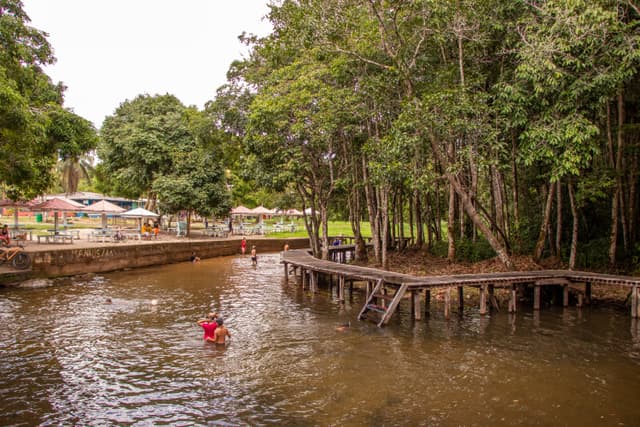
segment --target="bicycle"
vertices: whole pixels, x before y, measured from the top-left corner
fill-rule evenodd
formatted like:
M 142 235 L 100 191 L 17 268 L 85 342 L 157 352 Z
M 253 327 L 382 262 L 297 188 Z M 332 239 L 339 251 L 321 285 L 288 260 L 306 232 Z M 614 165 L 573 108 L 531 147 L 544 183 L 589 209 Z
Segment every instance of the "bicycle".
M 5 263 L 11 263 L 11 265 L 17 269 L 23 270 L 28 268 L 31 264 L 31 257 L 23 251 L 23 247 L 17 246 L 16 247 L 0 248 L 0 264 Z

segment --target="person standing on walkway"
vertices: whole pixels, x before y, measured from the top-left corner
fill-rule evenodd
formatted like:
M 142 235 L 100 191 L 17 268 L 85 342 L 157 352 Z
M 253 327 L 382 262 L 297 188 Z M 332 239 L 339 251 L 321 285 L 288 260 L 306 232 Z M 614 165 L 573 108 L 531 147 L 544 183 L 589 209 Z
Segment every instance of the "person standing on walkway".
M 246 248 L 247 244 L 246 239 L 247 238 L 243 237 L 241 243 L 241 252 L 243 256 L 244 256 L 246 252 Z

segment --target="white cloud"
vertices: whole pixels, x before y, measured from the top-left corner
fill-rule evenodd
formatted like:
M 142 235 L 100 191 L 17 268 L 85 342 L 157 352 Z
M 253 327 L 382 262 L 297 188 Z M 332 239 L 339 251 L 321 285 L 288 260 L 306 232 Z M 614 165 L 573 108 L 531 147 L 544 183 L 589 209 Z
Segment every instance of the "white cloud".
M 24 9 L 31 19 L 31 26 L 49 33 L 49 39 L 58 62 L 45 70 L 55 82 L 62 81 L 68 88 L 65 94 L 65 106 L 73 108 L 76 113 L 90 120 L 99 127 L 106 116 L 111 115 L 121 103 L 143 93 L 176 95 L 185 105 L 196 105 L 201 109 L 205 102 L 214 98 L 216 89 L 226 82 L 226 73 L 231 62 L 246 55 L 248 49 L 239 42 L 238 37 L 243 31 L 264 36 L 271 30 L 270 22 L 262 18 L 268 13 L 267 0 L 59 0 L 23 0 Z

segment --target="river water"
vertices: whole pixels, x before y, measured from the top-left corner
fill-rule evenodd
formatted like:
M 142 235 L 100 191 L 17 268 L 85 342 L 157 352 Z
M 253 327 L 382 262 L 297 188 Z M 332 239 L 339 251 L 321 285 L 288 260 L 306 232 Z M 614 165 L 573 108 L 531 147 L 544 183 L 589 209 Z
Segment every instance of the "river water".
M 255 269 L 247 258 L 229 257 L 107 274 L 61 286 L 33 289 L 0 289 L 0 425 L 141 425 L 252 425 L 335 426 L 431 425 L 436 426 L 577 425 L 633 426 L 640 424 L 640 330 L 626 311 L 604 308 L 546 309 L 534 315 L 526 306 L 515 316 L 503 312 L 482 318 L 472 306 L 462 316 L 445 320 L 436 306 L 427 321 L 413 322 L 405 305 L 386 329 L 355 320 L 363 298 L 357 291 L 342 305 L 326 289 L 314 295 L 290 283 L 285 285 L 278 255 L 264 255 Z M 204 343 L 196 320 L 213 309 L 222 313 L 233 338 L 225 349 Z M 350 321 L 350 328 L 338 327 Z

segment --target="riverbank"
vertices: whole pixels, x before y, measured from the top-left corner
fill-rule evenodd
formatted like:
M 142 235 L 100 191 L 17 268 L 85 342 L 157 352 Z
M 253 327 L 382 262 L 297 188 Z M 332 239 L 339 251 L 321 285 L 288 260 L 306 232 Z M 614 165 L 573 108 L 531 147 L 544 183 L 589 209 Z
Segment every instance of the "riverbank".
M 239 254 L 242 236 L 234 236 L 227 238 L 180 238 L 161 236 L 158 240 L 142 241 L 129 241 L 122 243 L 111 243 L 91 242 L 86 239 L 75 240 L 70 244 L 38 244 L 34 242 L 27 243 L 24 249 L 32 259 L 31 269 L 24 271 L 12 269 L 7 266 L 0 267 L 0 286 L 11 286 L 26 280 L 38 278 L 51 278 L 104 272 L 188 261 L 194 251 L 201 259 Z M 292 249 L 308 247 L 308 238 L 292 238 L 282 239 L 259 236 L 247 236 L 247 247 L 257 246 L 258 254 L 281 251 L 287 241 Z

